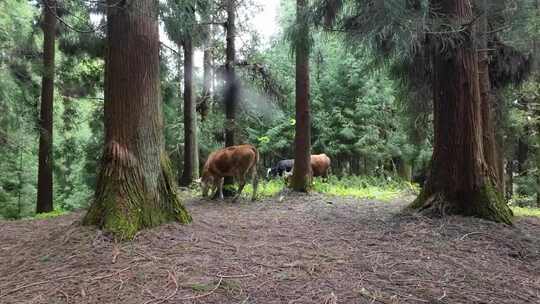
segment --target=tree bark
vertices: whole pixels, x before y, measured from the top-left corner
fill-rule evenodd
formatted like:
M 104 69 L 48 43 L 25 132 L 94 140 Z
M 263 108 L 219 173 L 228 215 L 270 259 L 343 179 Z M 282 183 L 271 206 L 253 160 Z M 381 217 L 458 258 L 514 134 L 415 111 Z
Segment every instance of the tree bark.
M 295 139 L 295 160 L 293 174 L 290 183 L 291 188 L 296 191 L 303 192 L 309 191 L 311 184 L 312 174 L 310 162 L 311 148 L 311 130 L 310 115 L 309 92 L 310 85 L 309 72 L 309 41 L 308 43 L 309 28 L 305 13 L 307 4 L 305 0 L 297 0 L 297 6 L 296 10 L 297 18 L 297 25 L 300 29 L 296 41 L 296 112 Z
M 204 122 L 209 112 L 212 96 L 213 73 L 212 62 L 212 51 L 210 47 L 206 47 L 203 54 L 203 86 L 201 99 L 199 112 L 201 116 L 201 120 Z
M 500 171 L 499 161 L 500 156 L 498 150 L 499 146 L 496 139 L 494 104 L 496 100 L 492 92 L 491 88 L 489 72 L 488 39 L 489 37 L 488 12 L 482 11 L 479 22 L 479 28 L 478 32 L 479 36 L 479 44 L 480 49 L 478 53 L 479 81 L 480 85 L 481 104 L 483 139 L 482 137 L 486 163 L 493 175 L 493 179 L 499 192 L 504 194 L 504 173 Z M 483 10 L 487 10 L 489 4 L 487 0 L 483 0 Z
M 197 118 L 195 104 L 193 98 L 193 49 L 192 38 L 188 37 L 183 41 L 184 57 L 184 107 L 183 111 L 184 117 L 184 152 L 183 173 L 179 183 L 184 186 L 189 186 L 193 181 L 199 177 L 198 139 L 197 136 Z
M 532 69 L 535 73 L 536 82 L 540 82 L 540 43 L 538 40 L 538 35 L 533 40 L 533 60 Z M 540 208 L 540 147 L 537 147 L 536 156 L 536 185 L 537 189 L 536 194 L 536 203 L 538 208 Z M 540 19 L 540 0 L 535 0 L 535 16 L 537 20 Z M 540 143 L 540 121 L 537 121 L 536 125 L 537 131 L 537 143 Z M 540 119 L 540 106 L 537 104 L 535 112 L 536 119 Z
M 530 129 L 528 124 L 525 124 L 523 134 L 518 138 L 516 156 L 517 165 L 516 172 L 518 176 L 523 177 L 528 176 L 528 160 L 530 156 L 529 145 L 528 140 L 531 135 Z M 520 106 L 523 106 L 524 112 L 528 115 L 530 111 L 529 106 L 528 100 L 522 97 L 519 101 Z M 515 192 L 520 195 L 524 194 L 522 189 L 518 185 Z
M 235 37 L 236 33 L 235 16 L 235 0 L 227 0 L 227 23 L 226 27 L 227 31 L 226 36 L 226 81 L 225 104 L 225 114 L 226 118 L 225 123 L 225 146 L 227 147 L 235 145 L 236 110 L 238 94 L 238 85 L 235 73 Z M 229 197 L 234 195 L 233 185 L 234 181 L 232 177 L 226 177 L 224 180 L 224 195 Z
M 168 157 L 164 150 L 163 127 L 163 117 L 160 96 L 159 69 L 159 37 L 157 13 L 157 2 L 153 0 L 143 0 L 119 3 L 115 0 L 107 0 L 107 44 L 105 80 L 105 147 L 94 200 L 84 219 L 84 224 L 96 225 L 122 239 L 130 239 L 141 229 L 156 226 L 167 221 L 190 222 L 191 218 L 179 200 L 176 183 Z
M 55 67 L 55 36 L 57 20 L 56 17 L 56 0 L 43 0 L 43 31 L 44 35 L 43 52 L 43 69 L 41 95 L 41 100 L 40 119 L 39 123 L 40 129 L 39 152 L 38 185 L 36 213 L 53 212 L 53 111 L 54 89 Z
M 419 197 L 411 204 L 411 208 L 418 209 L 427 214 L 439 216 L 447 214 L 459 214 L 484 218 L 489 220 L 511 224 L 512 220 L 512 212 L 504 201 L 503 194 L 498 190 L 492 167 L 486 162 L 482 111 L 487 111 L 483 106 L 480 89 L 478 55 L 472 39 L 474 33 L 468 33 L 462 45 L 446 50 L 443 55 L 441 49 L 434 44 L 432 52 L 434 67 L 434 149 L 432 159 L 431 173 Z M 433 0 L 432 5 L 438 14 L 447 17 L 450 24 L 470 24 L 473 18 L 470 0 Z
M 513 166 L 514 161 L 513 158 L 511 158 L 506 160 L 506 175 L 506 200 L 508 201 L 513 197 L 514 191 L 513 187 L 514 185 L 513 179 L 514 169 L 514 164 Z
M 405 181 L 412 181 L 412 166 L 410 162 L 409 162 L 405 159 L 401 157 L 397 159 L 397 170 L 399 177 L 403 179 Z

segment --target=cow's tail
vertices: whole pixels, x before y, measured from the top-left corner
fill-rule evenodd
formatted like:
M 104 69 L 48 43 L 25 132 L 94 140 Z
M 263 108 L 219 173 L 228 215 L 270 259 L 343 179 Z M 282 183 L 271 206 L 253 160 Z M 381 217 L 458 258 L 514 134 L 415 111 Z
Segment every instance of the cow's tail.
M 252 173 L 252 183 L 253 191 L 252 200 L 255 200 L 256 198 L 257 191 L 258 185 L 258 177 L 257 166 L 259 162 L 260 156 L 258 150 L 254 147 L 253 146 L 253 150 L 255 154 L 255 161 L 253 165 L 251 175 Z

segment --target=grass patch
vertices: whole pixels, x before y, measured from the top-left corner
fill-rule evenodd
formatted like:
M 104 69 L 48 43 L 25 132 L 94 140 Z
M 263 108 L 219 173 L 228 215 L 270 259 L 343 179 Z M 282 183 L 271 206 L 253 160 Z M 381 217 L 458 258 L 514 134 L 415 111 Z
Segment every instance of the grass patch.
M 53 218 L 64 215 L 69 213 L 68 211 L 60 209 L 56 209 L 51 212 L 45 213 L 36 214 L 33 218 L 36 219 L 46 219 Z
M 384 201 L 390 201 L 404 195 L 409 193 L 418 194 L 420 189 L 417 185 L 394 178 L 385 179 L 383 178 L 358 176 L 350 176 L 345 178 L 339 179 L 336 177 L 330 177 L 327 182 L 323 181 L 322 179 L 316 178 L 314 182 L 314 191 L 335 196 L 342 196 L 353 197 L 363 199 L 372 199 Z
M 215 284 L 216 283 L 194 283 L 187 286 L 187 287 L 192 289 L 193 291 L 198 292 L 208 292 L 212 290 L 214 288 Z
M 540 219 L 540 208 L 521 207 L 517 206 L 511 206 L 512 211 L 513 211 L 515 216 L 520 217 L 539 217 Z
M 259 183 L 257 193 L 258 198 L 264 198 L 273 197 L 279 193 L 286 185 L 284 179 L 279 179 L 265 180 L 259 180 Z M 243 197 L 251 197 L 253 191 L 252 184 L 246 184 L 246 185 L 242 194 Z
M 339 179 L 333 176 L 326 181 L 320 178 L 315 178 L 313 185 L 313 191 L 334 196 L 340 196 L 353 197 L 363 199 L 371 199 L 385 201 L 390 201 L 406 194 L 419 194 L 419 188 L 416 184 L 412 184 L 398 179 L 388 179 L 372 177 L 354 176 L 350 176 Z M 268 181 L 264 180 L 260 180 L 258 191 L 258 198 L 264 198 L 273 197 L 286 187 L 286 182 L 279 178 Z M 251 185 L 246 185 L 243 195 L 245 197 L 251 197 L 252 191 Z

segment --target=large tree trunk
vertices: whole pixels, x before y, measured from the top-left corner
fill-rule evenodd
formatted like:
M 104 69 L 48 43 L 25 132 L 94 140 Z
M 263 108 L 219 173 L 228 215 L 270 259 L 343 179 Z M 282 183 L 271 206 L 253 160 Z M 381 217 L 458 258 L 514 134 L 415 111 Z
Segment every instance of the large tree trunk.
M 235 73 L 235 37 L 236 33 L 235 20 L 235 0 L 227 0 L 227 18 L 226 54 L 226 70 L 225 113 L 226 117 L 225 126 L 225 146 L 227 147 L 235 145 L 235 130 L 236 120 L 235 122 L 237 100 L 238 96 L 238 85 Z M 234 181 L 232 177 L 226 177 L 224 180 L 224 196 L 233 196 L 234 194 L 233 185 Z
M 487 111 L 482 106 L 479 78 L 478 55 L 471 39 L 467 40 L 461 45 L 441 55 L 441 48 L 433 46 L 434 78 L 433 84 L 434 96 L 434 132 L 435 136 L 431 172 L 425 187 L 411 207 L 432 215 L 459 214 L 473 216 L 510 224 L 512 220 L 512 212 L 504 201 L 503 194 L 497 189 L 494 169 L 486 162 L 482 111 Z M 448 22 L 452 24 L 468 24 L 473 18 L 470 0 L 435 0 L 431 3 L 438 13 L 449 18 Z
M 107 44 L 105 82 L 105 147 L 94 200 L 84 219 L 85 224 L 96 225 L 122 239 L 132 238 L 140 229 L 156 226 L 167 221 L 189 222 L 191 218 L 179 200 L 176 183 L 168 157 L 164 150 L 163 127 L 163 117 L 160 96 L 159 71 L 159 37 L 157 13 L 157 2 L 153 0 L 141 0 L 118 4 L 117 0 L 109 0 L 107 10 Z
M 185 39 L 183 43 L 184 55 L 184 128 L 184 152 L 183 173 L 179 183 L 184 186 L 189 186 L 193 181 L 199 177 L 198 139 L 197 136 L 197 118 L 194 100 L 193 99 L 193 46 L 191 37 Z
M 55 36 L 57 20 L 56 17 L 56 0 L 43 0 L 43 31 L 44 35 L 43 52 L 43 69 L 41 95 L 40 126 L 39 157 L 38 180 L 37 202 L 36 213 L 52 212 L 53 208 L 53 111 L 54 88 L 55 66 Z
M 533 59 L 532 70 L 535 74 L 534 76 L 537 82 L 540 82 L 540 41 L 538 41 L 538 37 L 537 35 L 533 41 Z M 536 194 L 536 199 L 537 207 L 540 208 L 540 145 L 536 152 L 536 185 L 537 189 Z M 540 0 L 536 0 L 535 3 L 536 19 L 540 18 Z M 537 143 L 540 143 L 540 120 L 536 122 L 537 134 L 537 138 L 536 136 Z M 536 119 L 540 119 L 540 106 L 537 103 L 535 113 Z
M 296 115 L 295 138 L 295 160 L 293 174 L 290 185 L 293 190 L 302 192 L 306 192 L 310 189 L 312 175 L 310 162 L 311 148 L 311 131 L 310 116 L 309 93 L 310 82 L 309 75 L 309 45 L 308 41 L 309 29 L 305 14 L 304 13 L 307 4 L 305 0 L 297 0 L 297 25 L 300 29 L 298 35 L 296 43 Z
M 499 146 L 496 139 L 494 104 L 496 100 L 492 92 L 491 88 L 489 72 L 488 39 L 489 37 L 488 12 L 482 10 L 479 25 L 479 45 L 480 49 L 478 53 L 479 82 L 480 86 L 481 105 L 483 138 L 482 137 L 486 163 L 493 175 L 493 179 L 499 192 L 504 194 L 504 173 L 501 171 L 499 151 Z M 487 10 L 489 5 L 487 0 L 482 0 L 483 10 Z

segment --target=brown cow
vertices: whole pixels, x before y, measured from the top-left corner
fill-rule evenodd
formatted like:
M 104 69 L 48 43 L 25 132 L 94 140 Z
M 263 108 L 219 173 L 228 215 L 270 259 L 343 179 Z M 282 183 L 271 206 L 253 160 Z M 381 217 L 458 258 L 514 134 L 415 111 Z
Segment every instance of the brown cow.
M 311 155 L 310 160 L 311 167 L 312 171 L 312 176 L 315 177 L 320 177 L 327 178 L 330 170 L 331 161 L 329 157 L 325 154 L 323 153 L 324 154 L 315 155 Z M 288 180 L 293 173 L 293 170 L 289 171 L 285 171 L 284 174 L 285 179 Z
M 234 177 L 239 183 L 239 188 L 234 200 L 238 199 L 245 185 L 247 177 L 250 175 L 253 183 L 253 193 L 252 200 L 255 200 L 258 183 L 257 169 L 257 165 L 259 158 L 258 150 L 253 145 L 240 145 L 225 148 L 215 151 L 209 155 L 204 167 L 201 180 L 202 186 L 203 197 L 207 197 L 210 186 L 215 190 L 214 197 L 219 191 L 219 198 L 223 200 L 223 185 L 224 177 Z
M 331 161 L 329 157 L 326 154 L 322 153 L 324 154 L 312 155 L 310 160 L 312 169 L 313 177 L 324 177 L 324 178 L 328 177 Z

